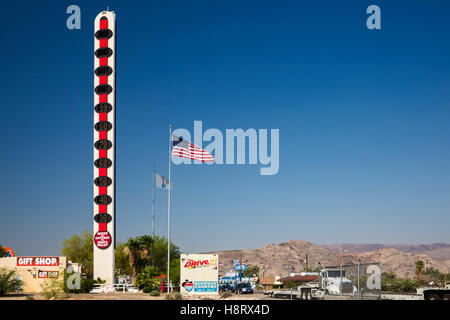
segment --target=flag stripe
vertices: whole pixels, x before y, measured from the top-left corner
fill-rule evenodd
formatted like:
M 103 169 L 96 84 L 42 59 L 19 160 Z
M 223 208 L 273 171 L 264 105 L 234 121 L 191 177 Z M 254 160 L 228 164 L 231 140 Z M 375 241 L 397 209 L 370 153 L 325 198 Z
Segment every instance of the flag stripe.
M 175 149 L 174 148 L 173 153 L 177 153 L 189 155 L 200 157 L 209 158 L 214 158 L 213 156 L 207 153 L 200 153 L 192 152 L 182 149 Z
M 212 158 L 208 158 L 196 157 L 186 154 L 173 154 L 173 156 L 179 156 L 177 157 L 187 158 L 195 160 L 203 161 L 207 162 L 208 161 L 214 161 L 216 160 Z
M 178 156 L 176 157 L 186 158 L 203 162 L 210 162 L 215 161 L 215 158 L 209 153 L 198 146 L 187 141 L 182 139 L 182 137 L 178 137 L 174 136 L 172 151 L 172 156 Z
M 213 157 L 213 156 L 206 152 L 197 152 L 184 149 L 179 148 L 175 148 L 174 147 L 173 152 L 177 152 L 190 154 L 195 155 L 209 157 Z
M 204 161 L 214 161 L 214 159 L 209 159 L 198 157 L 194 157 L 189 155 L 183 154 L 172 154 L 175 156 L 181 157 L 183 158 L 187 158 L 195 160 Z

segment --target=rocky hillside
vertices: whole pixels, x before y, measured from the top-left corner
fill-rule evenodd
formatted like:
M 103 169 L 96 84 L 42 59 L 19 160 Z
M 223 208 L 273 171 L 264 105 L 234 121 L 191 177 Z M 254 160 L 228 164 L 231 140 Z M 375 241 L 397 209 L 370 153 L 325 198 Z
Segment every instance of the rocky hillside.
M 337 265 L 339 262 L 339 249 L 334 248 L 329 246 L 327 247 L 300 240 L 293 240 L 279 244 L 268 244 L 258 249 L 229 250 L 225 251 L 211 252 L 219 255 L 219 261 L 223 264 L 218 271 L 222 274 L 233 268 L 233 260 L 241 260 L 249 265 L 255 265 L 259 267 L 262 275 L 262 270 L 265 269 L 265 276 L 287 275 L 290 266 L 291 272 L 301 272 L 305 270 L 305 259 L 307 254 L 309 268 L 316 268 L 319 262 L 323 265 Z M 356 263 L 360 259 L 364 262 L 381 262 L 383 265 L 383 271 L 392 271 L 401 277 L 413 277 L 415 272 L 415 263 L 417 260 L 430 261 L 433 265 L 435 269 L 446 272 L 450 272 L 450 259 L 434 259 L 425 253 L 408 252 L 397 249 L 384 247 L 380 248 L 372 247 L 377 245 L 367 245 L 366 249 L 375 249 L 365 252 L 352 246 L 353 253 L 349 251 L 350 247 L 343 246 L 343 256 L 344 264 L 351 263 Z M 428 248 L 430 252 L 435 252 L 438 248 Z M 435 255 L 441 257 L 446 255 Z
M 431 262 L 434 268 L 444 272 L 450 272 L 450 260 L 434 260 L 428 255 L 419 253 L 403 252 L 399 250 L 391 248 L 383 248 L 383 249 L 355 254 L 349 254 L 347 253 L 343 254 L 345 263 L 357 263 L 359 258 L 363 263 L 368 262 L 382 262 L 383 271 L 392 271 L 400 277 L 406 277 L 411 278 L 415 276 L 415 263 L 419 260 L 426 262 Z
M 345 243 L 343 244 L 323 245 L 326 247 L 336 253 L 338 253 L 341 248 L 347 252 L 352 253 L 362 253 L 370 251 L 374 251 L 386 248 L 392 248 L 406 253 L 410 253 L 425 254 L 435 260 L 446 260 L 450 259 L 450 244 L 444 243 L 422 244 L 415 245 L 405 244 L 357 244 Z
M 224 273 L 233 267 L 233 260 L 241 260 L 249 265 L 258 266 L 261 271 L 266 268 L 265 276 L 286 275 L 290 266 L 292 272 L 300 272 L 304 270 L 305 266 L 305 260 L 307 253 L 309 267 L 317 267 L 318 261 L 325 265 L 336 264 L 338 260 L 338 255 L 325 247 L 301 240 L 292 240 L 287 242 L 278 244 L 267 244 L 260 248 L 255 250 L 248 249 L 238 250 L 219 251 L 214 253 L 219 254 L 219 261 L 224 264 L 218 272 Z

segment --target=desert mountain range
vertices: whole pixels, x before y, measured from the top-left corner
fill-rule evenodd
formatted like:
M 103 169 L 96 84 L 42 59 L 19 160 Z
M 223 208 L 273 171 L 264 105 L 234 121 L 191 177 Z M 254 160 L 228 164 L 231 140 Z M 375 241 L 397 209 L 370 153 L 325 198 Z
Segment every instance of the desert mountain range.
M 322 266 L 339 264 L 339 251 L 342 247 L 344 264 L 357 263 L 360 258 L 362 262 L 382 262 L 383 271 L 392 271 L 400 277 L 413 277 L 415 273 L 415 261 L 422 260 L 442 272 L 450 272 L 450 244 L 442 243 L 414 245 L 399 244 L 395 245 L 377 244 L 352 244 L 318 245 L 302 240 L 291 240 L 280 244 L 267 244 L 258 249 L 231 250 L 210 252 L 219 255 L 220 268 L 218 272 L 222 274 L 233 268 L 233 260 L 241 260 L 248 265 L 258 266 L 261 272 L 265 269 L 264 276 L 286 276 L 289 272 L 301 272 L 305 270 L 305 259 L 308 254 L 308 268 L 316 268 L 319 262 Z

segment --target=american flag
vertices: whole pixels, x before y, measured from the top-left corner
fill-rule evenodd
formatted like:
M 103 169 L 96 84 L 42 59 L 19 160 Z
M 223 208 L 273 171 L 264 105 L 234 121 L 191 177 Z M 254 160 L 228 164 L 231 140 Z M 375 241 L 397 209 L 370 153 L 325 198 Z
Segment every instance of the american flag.
M 205 162 L 212 162 L 216 159 L 210 154 L 196 145 L 189 142 L 189 141 L 182 139 L 184 138 L 173 135 L 173 139 L 172 141 L 173 145 L 172 150 L 172 155 L 175 156 Z

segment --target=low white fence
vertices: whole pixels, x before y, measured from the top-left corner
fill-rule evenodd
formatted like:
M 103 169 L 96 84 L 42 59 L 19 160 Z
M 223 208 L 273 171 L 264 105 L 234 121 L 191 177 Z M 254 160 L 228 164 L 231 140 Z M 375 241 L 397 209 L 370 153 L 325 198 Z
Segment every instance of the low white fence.
M 107 293 L 105 294 L 112 293 L 121 292 L 125 293 L 126 292 L 135 293 L 139 293 L 139 289 L 129 284 L 109 284 L 103 283 L 105 284 L 94 284 L 94 288 L 89 292 L 92 293 Z

